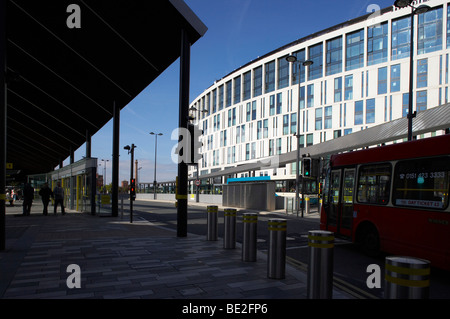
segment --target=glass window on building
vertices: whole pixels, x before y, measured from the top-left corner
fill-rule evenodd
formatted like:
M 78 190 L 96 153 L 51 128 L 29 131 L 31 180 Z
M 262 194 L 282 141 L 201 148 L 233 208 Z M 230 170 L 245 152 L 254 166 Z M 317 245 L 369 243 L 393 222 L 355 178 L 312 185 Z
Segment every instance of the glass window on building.
M 278 93 L 277 95 L 276 108 L 276 112 L 277 114 L 281 114 L 282 112 L 282 107 L 283 95 L 282 93 Z
M 308 80 L 312 80 L 320 78 L 323 76 L 323 45 L 324 44 L 320 43 L 319 44 L 309 47 L 309 60 L 313 61 L 312 65 L 308 67 Z
M 326 76 L 336 74 L 342 72 L 342 36 L 326 41 L 327 48 L 326 57 Z
M 385 62 L 387 62 L 388 54 L 388 26 L 387 22 L 386 22 L 367 28 L 367 65 L 369 66 Z
M 216 113 L 217 109 L 217 90 L 215 89 L 213 90 L 212 99 L 212 107 L 213 109 L 212 113 Z
M 262 137 L 262 120 L 261 120 L 257 122 L 257 138 L 259 141 Z
M 335 78 L 334 83 L 334 102 L 341 102 L 342 100 L 342 77 L 337 77 L 339 78 Z
M 288 135 L 289 133 L 289 115 L 284 115 L 283 118 L 283 135 Z
M 418 91 L 416 95 L 416 108 L 417 112 L 425 111 L 427 108 L 427 92 L 426 90 L 424 91 Z
M 305 92 L 305 87 L 300 87 L 300 99 L 299 103 L 300 105 L 300 109 L 304 109 L 305 107 L 305 97 L 306 99 Z
M 409 93 L 404 93 L 402 97 L 402 117 L 407 117 L 409 108 Z
M 205 103 L 208 117 L 210 114 L 211 116 L 211 110 L 210 97 L 210 93 L 208 93 L 207 95 L 206 93 L 206 98 Z
M 292 115 L 291 113 L 291 128 L 290 133 L 292 134 L 296 134 L 297 132 L 297 113 L 293 113 Z
M 313 145 L 314 143 L 314 135 L 312 134 L 307 134 L 307 144 L 306 146 L 308 147 Z
M 277 82 L 278 89 L 286 88 L 289 84 L 289 63 L 286 59 L 286 56 L 279 59 L 278 60 L 278 74 L 277 79 L 278 77 L 278 84 Z
M 314 84 L 312 84 L 307 86 L 307 107 L 309 108 L 314 106 Z
M 353 75 L 347 75 L 345 78 L 345 85 L 344 96 L 345 100 L 352 100 L 353 98 Z
M 270 140 L 269 141 L 269 156 L 273 156 L 274 154 L 274 140 L 272 139 Z
M 347 34 L 346 39 L 347 46 L 346 55 L 346 71 L 352 70 L 363 67 L 364 65 L 364 30 L 363 29 Z
M 219 106 L 218 104 L 219 108 L 219 111 L 223 109 L 224 105 L 224 85 L 221 85 L 219 88 L 219 102 L 218 100 Z
M 364 102 L 362 101 L 357 101 L 355 102 L 354 121 L 354 125 L 363 125 L 364 123 L 364 117 L 363 119 L 364 111 Z
M 387 92 L 387 67 L 383 67 L 378 69 L 378 94 L 386 94 Z
M 300 137 L 299 144 L 300 148 L 304 148 L 305 146 L 305 137 L 304 135 L 300 135 Z
M 265 93 L 267 93 L 271 92 L 275 90 L 275 61 L 273 61 L 266 64 L 265 65 Z
M 443 7 L 438 7 L 440 8 L 435 8 L 425 13 L 419 14 L 418 19 L 418 54 L 421 54 L 433 52 L 440 50 L 442 50 L 442 44 L 443 36 L 442 32 L 443 22 Z
M 275 115 L 275 95 L 271 95 L 269 98 L 269 115 L 271 116 Z
M 250 160 L 250 145 L 248 142 L 246 145 L 246 160 Z
M 233 104 L 236 104 L 241 102 L 241 76 L 239 76 L 234 79 L 234 93 Z
M 224 132 L 224 145 L 222 145 L 226 147 L 227 145 L 227 130 L 222 131 Z
M 391 66 L 391 82 L 390 87 L 391 93 L 400 91 L 400 76 L 401 66 L 400 64 L 396 64 Z
M 367 99 L 366 102 L 366 124 L 370 124 L 375 123 L 375 99 Z
M 251 103 L 247 103 L 246 106 L 246 121 L 249 122 L 251 121 Z
M 410 51 L 410 47 L 411 29 L 410 27 L 411 23 L 411 19 L 408 15 L 408 17 L 403 18 L 392 21 L 392 29 L 391 33 L 392 38 L 391 42 L 391 59 L 395 60 L 409 57 Z
M 265 119 L 263 122 L 263 137 L 264 139 L 268 138 L 268 130 L 269 132 L 268 125 L 268 121 L 269 123 L 268 119 Z
M 257 107 L 256 103 L 258 102 L 254 101 L 252 103 L 252 120 L 256 120 L 257 114 Z
M 428 65 L 428 59 L 422 59 L 417 61 L 417 88 L 420 88 L 427 87 L 428 83 L 427 85 Z
M 317 108 L 315 111 L 315 130 L 322 130 L 322 123 L 323 117 L 322 119 L 323 113 L 323 109 L 321 108 Z
M 448 6 L 447 9 L 447 48 L 450 48 L 450 6 Z
M 282 151 L 282 139 L 280 138 L 277 139 L 276 148 L 277 148 L 276 151 L 276 155 L 281 155 Z
M 296 62 L 292 63 L 291 69 L 292 73 L 292 81 L 291 79 L 292 84 L 290 85 L 299 84 L 299 78 L 301 83 L 305 82 L 305 69 L 302 65 L 302 63 L 306 60 L 305 49 L 301 50 L 293 53 L 293 55 L 297 58 Z M 298 76 L 299 70 L 299 65 L 300 67 L 300 76 Z
M 246 133 L 246 127 L 247 126 L 243 125 L 241 127 L 241 143 L 244 143 L 246 140 L 245 131 Z
M 324 129 L 331 129 L 332 127 L 332 107 L 330 106 L 324 108 Z
M 244 94 L 243 99 L 244 101 L 250 99 L 251 97 L 251 71 L 247 71 L 249 72 L 244 73 L 244 85 L 243 83 L 244 89 Z
M 231 106 L 232 102 L 232 82 L 231 80 L 226 83 L 226 89 L 225 102 L 225 106 L 227 107 Z
M 255 68 L 253 72 L 254 79 L 253 82 L 254 87 L 253 88 L 253 97 L 256 97 L 261 95 L 262 93 L 262 66 Z

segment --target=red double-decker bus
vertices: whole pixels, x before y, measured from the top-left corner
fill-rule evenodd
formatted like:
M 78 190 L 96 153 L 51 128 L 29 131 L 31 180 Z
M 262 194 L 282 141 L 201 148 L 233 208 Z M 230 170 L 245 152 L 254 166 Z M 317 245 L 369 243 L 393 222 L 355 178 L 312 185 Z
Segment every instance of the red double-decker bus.
M 449 197 L 450 175 L 450 135 L 435 137 L 334 155 L 331 157 L 323 191 L 323 204 L 321 214 L 321 229 L 332 231 L 338 236 L 345 237 L 361 245 L 368 252 L 373 253 L 381 250 L 387 253 L 428 259 L 434 267 L 450 270 L 450 216 Z

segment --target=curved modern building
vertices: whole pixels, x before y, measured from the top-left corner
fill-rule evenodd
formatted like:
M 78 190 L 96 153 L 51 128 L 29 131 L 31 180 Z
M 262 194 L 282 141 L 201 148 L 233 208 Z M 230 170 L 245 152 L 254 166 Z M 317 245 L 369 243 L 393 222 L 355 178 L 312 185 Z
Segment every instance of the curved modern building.
M 227 75 L 207 89 L 190 104 L 196 122 L 203 131 L 203 159 L 199 164 L 199 176 L 205 175 L 272 156 L 297 150 L 297 127 L 300 123 L 300 148 L 320 143 L 407 116 L 409 100 L 410 66 L 411 8 L 388 7 L 378 12 L 351 20 L 290 43 L 251 62 Z M 418 112 L 447 103 L 449 98 L 450 2 L 443 0 L 413 1 L 415 7 L 425 4 L 432 8 L 427 12 L 415 15 L 413 28 L 414 34 L 413 49 L 413 110 Z M 254 177 L 265 176 L 290 179 L 295 179 L 296 168 L 295 162 L 282 168 L 268 169 L 254 172 Z M 238 178 L 250 176 L 247 171 L 233 176 Z M 296 57 L 297 62 L 288 62 L 286 58 L 292 55 Z M 310 67 L 302 64 L 307 60 L 314 62 Z M 430 135 L 439 135 L 444 132 L 438 131 Z M 195 176 L 195 169 L 190 176 Z

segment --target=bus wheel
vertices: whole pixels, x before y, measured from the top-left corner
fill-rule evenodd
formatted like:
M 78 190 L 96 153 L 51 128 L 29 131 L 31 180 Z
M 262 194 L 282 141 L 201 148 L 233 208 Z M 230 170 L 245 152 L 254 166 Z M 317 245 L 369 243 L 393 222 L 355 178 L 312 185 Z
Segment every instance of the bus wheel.
M 379 255 L 380 249 L 380 243 L 379 236 L 378 232 L 374 226 L 370 225 L 366 225 L 360 232 L 359 241 L 364 252 L 368 255 L 374 257 L 378 255 Z

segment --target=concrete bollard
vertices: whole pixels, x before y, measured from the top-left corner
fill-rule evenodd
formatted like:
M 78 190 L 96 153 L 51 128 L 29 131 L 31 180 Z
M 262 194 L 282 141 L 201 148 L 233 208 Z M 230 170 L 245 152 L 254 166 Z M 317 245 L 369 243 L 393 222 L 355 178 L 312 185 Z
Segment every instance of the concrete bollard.
M 273 279 L 285 279 L 286 252 L 286 247 L 287 221 L 284 219 L 270 219 L 268 224 L 269 234 L 268 267 L 267 265 L 268 278 Z
M 218 206 L 208 206 L 207 209 L 207 241 L 217 241 L 218 239 Z
M 247 262 L 255 262 L 257 258 L 257 232 L 258 214 L 254 213 L 243 213 L 243 234 L 242 257 L 242 261 Z
M 427 260 L 409 257 L 395 256 L 385 258 L 385 299 L 429 299 L 430 273 L 430 262 Z
M 236 219 L 237 213 L 236 209 L 225 209 L 224 212 L 224 249 L 235 249 L 236 247 Z
M 333 277 L 334 242 L 334 233 L 327 231 L 319 231 L 309 231 L 308 241 L 309 251 L 309 261 L 307 277 L 307 299 L 332 299 Z

